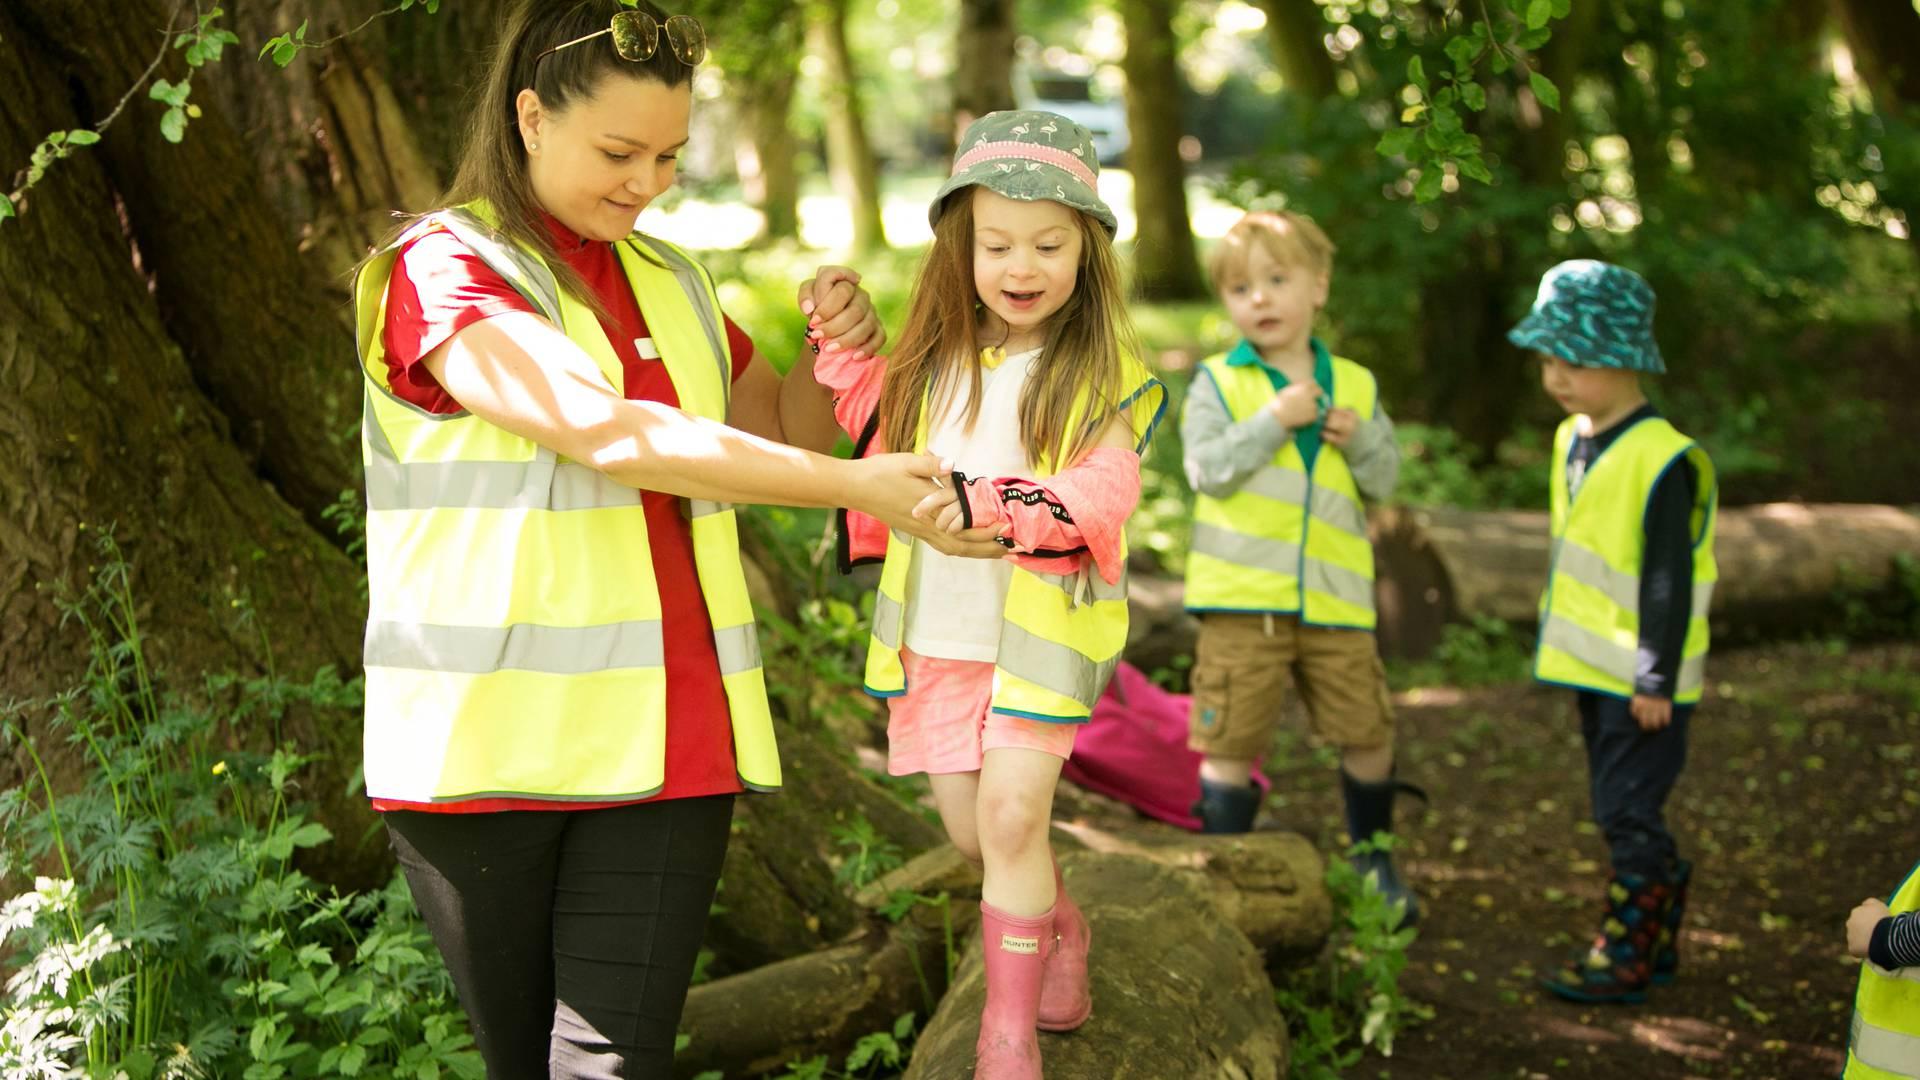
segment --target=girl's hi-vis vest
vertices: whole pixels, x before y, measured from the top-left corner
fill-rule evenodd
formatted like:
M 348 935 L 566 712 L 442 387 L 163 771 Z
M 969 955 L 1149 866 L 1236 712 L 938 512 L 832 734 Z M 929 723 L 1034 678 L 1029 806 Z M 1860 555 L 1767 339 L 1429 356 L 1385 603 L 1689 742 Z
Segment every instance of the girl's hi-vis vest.
M 1044 721 L 1085 723 L 1119 661 L 1128 631 L 1127 578 L 1124 569 L 1118 581 L 1109 586 L 1091 566 L 1069 575 L 1036 573 L 1014 565 L 1002 621 L 991 704 L 992 712 Z M 865 676 L 866 692 L 879 697 L 900 696 L 908 691 L 901 657 L 907 584 L 914 545 L 912 538 L 896 530 L 889 535 L 875 605 Z M 1066 426 L 1070 434 L 1127 408 L 1139 451 L 1143 452 L 1166 406 L 1166 387 L 1137 361 L 1127 361 L 1117 407 L 1100 404 L 1090 389 L 1083 389 Z M 1037 463 L 1038 478 L 1060 471 L 1066 446 Z M 925 452 L 929 424 L 924 394 L 913 451 Z
M 1294 440 L 1289 440 L 1269 463 L 1250 475 L 1236 493 L 1223 498 L 1197 494 L 1185 589 L 1185 607 L 1191 611 L 1297 613 L 1304 624 L 1370 630 L 1376 627 L 1374 558 L 1362 498 L 1343 452 L 1323 441 L 1310 471 Z M 1234 421 L 1244 420 L 1269 404 L 1276 391 L 1260 364 L 1233 365 L 1223 353 L 1201 363 Z M 1377 384 L 1370 370 L 1350 360 L 1333 356 L 1332 404 L 1368 419 L 1377 412 Z M 1197 380 L 1190 393 L 1208 392 Z
M 565 801 L 605 801 L 646 797 L 663 787 L 667 691 L 661 613 L 640 492 L 468 413 L 429 415 L 390 393 L 382 337 L 389 278 L 400 247 L 423 230 L 451 231 L 593 358 L 616 391 L 624 382 L 622 366 L 592 310 L 560 289 L 542 259 L 491 228 L 490 207 L 477 203 L 427 215 L 362 267 L 355 284 L 358 348 L 364 378 L 363 457 L 366 474 L 370 611 L 365 643 L 365 783 L 372 797 L 422 803 L 499 796 Z M 714 630 L 740 779 L 750 789 L 777 789 L 781 777 L 732 508 L 694 501 L 689 507 L 697 575 Z M 673 245 L 635 235 L 616 246 L 619 258 L 685 411 L 724 422 L 730 401 L 730 361 L 714 286 L 704 270 Z
M 1534 676 L 1541 681 L 1628 699 L 1634 694 L 1639 644 L 1639 602 L 1646 509 L 1657 481 L 1684 457 L 1697 469 L 1698 484 L 1691 526 L 1694 548 L 1690 620 L 1673 700 L 1681 704 L 1697 703 L 1702 696 L 1704 663 L 1709 641 L 1707 612 L 1718 570 L 1713 548 L 1717 496 L 1714 468 L 1705 451 L 1662 418 L 1652 417 L 1633 423 L 1588 467 L 1576 493 L 1569 491 L 1566 466 L 1578 428 L 1571 416 L 1557 430 L 1551 466 L 1551 569 L 1543 602 Z
M 1915 1080 L 1920 1077 L 1920 968 L 1883 969 L 1866 960 L 1862 965 L 1851 1026 L 1851 1037 L 1843 1080 Z M 1920 910 L 1920 866 L 1915 866 L 1887 902 L 1892 915 Z

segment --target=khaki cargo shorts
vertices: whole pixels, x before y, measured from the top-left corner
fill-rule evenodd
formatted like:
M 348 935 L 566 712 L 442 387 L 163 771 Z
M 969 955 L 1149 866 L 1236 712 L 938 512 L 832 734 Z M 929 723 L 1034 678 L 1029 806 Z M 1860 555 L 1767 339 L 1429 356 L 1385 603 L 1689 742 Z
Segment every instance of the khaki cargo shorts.
M 1374 634 L 1364 631 L 1303 626 L 1297 616 L 1225 613 L 1203 614 L 1191 679 L 1193 695 L 1189 747 L 1212 757 L 1249 761 L 1266 755 L 1284 704 L 1289 681 L 1298 688 L 1315 736 L 1342 750 L 1366 750 L 1386 745 L 1393 739 L 1393 713 Z

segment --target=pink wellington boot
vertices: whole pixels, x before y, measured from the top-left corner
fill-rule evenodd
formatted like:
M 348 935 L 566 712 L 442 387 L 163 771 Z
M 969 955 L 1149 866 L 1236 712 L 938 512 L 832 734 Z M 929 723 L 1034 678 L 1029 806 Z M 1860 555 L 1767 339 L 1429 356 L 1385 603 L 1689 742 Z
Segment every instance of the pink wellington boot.
M 987 993 L 976 1049 L 975 1080 L 1041 1080 L 1042 1072 L 1036 1025 L 1044 963 L 1054 947 L 1054 911 L 1031 917 L 1013 916 L 981 902 Z
M 1055 950 L 1044 961 L 1037 1027 L 1048 1032 L 1073 1031 L 1088 1019 L 1092 1009 L 1088 972 L 1088 959 L 1091 937 L 1090 927 L 1083 913 L 1068 895 L 1057 859 L 1054 863 L 1057 895 L 1054 911 Z

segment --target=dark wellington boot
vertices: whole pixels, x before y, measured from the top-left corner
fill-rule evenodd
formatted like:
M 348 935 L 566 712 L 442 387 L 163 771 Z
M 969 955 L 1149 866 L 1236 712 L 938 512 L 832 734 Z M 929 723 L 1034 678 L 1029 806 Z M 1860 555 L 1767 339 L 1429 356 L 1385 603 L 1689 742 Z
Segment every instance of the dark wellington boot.
M 1673 895 L 1672 885 L 1652 882 L 1642 875 L 1615 873 L 1607 887 L 1607 906 L 1599 933 L 1585 953 L 1572 959 L 1554 974 L 1540 978 L 1540 985 L 1563 999 L 1588 1004 L 1643 1003 L 1653 980 L 1653 957 Z

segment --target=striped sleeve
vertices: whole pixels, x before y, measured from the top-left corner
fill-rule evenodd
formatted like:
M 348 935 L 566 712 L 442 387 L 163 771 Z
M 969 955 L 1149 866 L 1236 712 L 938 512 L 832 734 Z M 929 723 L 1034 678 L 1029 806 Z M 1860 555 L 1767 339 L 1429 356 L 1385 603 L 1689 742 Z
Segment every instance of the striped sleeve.
M 1875 964 L 1887 970 L 1920 966 L 1920 912 L 1907 912 L 1881 920 L 1874 930 L 1869 947 L 1869 959 Z

